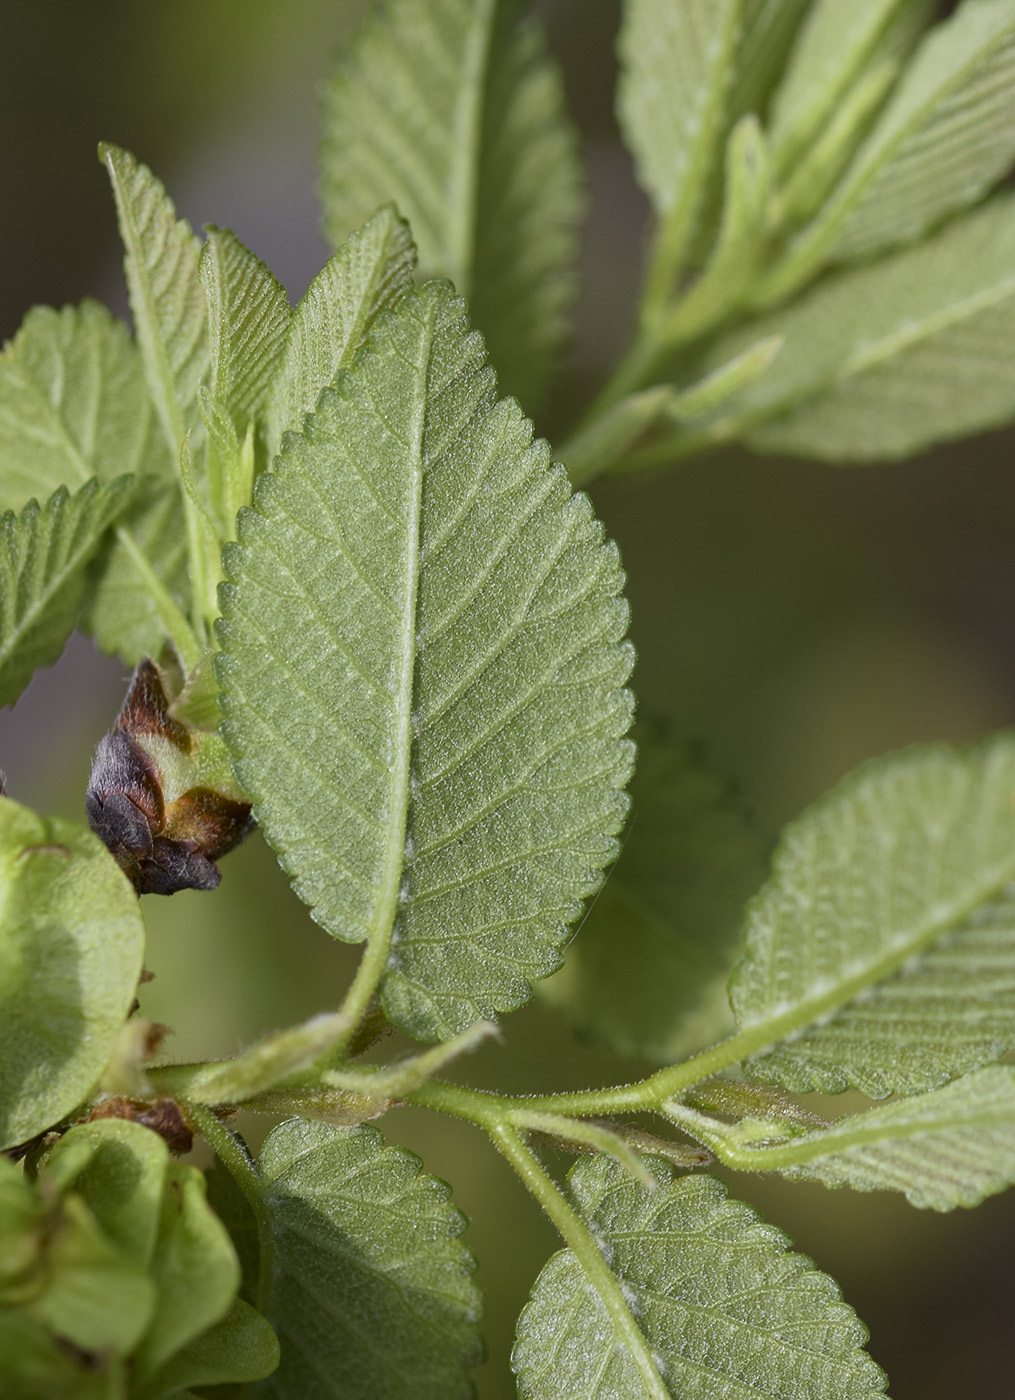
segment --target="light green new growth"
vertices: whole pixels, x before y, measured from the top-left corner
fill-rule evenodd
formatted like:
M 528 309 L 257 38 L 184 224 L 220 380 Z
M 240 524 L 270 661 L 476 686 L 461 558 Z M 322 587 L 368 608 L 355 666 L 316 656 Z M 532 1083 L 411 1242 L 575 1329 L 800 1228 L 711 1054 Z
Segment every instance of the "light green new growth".
M 678 452 L 735 438 L 760 451 L 784 452 L 839 461 L 875 461 L 910 455 L 933 442 L 1005 423 L 1015 415 L 1015 200 L 1001 194 L 975 212 L 958 219 L 921 244 L 870 265 L 831 276 L 791 306 L 718 339 L 702 366 L 723 365 L 762 336 L 780 334 L 786 342 L 771 368 L 678 442 Z
M 226 740 L 262 828 L 317 919 L 343 940 L 370 941 L 356 1012 L 387 965 L 382 992 L 388 1014 L 416 1036 L 441 1039 L 528 999 L 530 981 L 555 969 L 570 924 L 612 857 L 626 805 L 621 790 L 630 769 L 629 696 L 622 688 L 631 664 L 618 560 L 584 498 L 576 497 L 514 404 L 496 401 L 482 346 L 447 289 L 432 283 L 379 326 L 367 353 L 323 395 L 301 438 L 290 438 L 273 473 L 260 479 L 253 512 L 242 515 L 239 545 L 227 550 L 219 667 Z
M 268 389 L 285 339 L 291 312 L 285 291 L 266 266 L 229 231 L 209 227 L 199 263 L 199 275 L 206 295 L 211 364 L 207 386 L 213 398 L 229 414 L 240 441 L 251 423 L 263 417 Z
M 679 1396 L 684 1400 L 710 1400 L 718 1394 L 821 1400 L 832 1394 L 845 1400 L 872 1400 L 884 1392 L 885 1377 L 862 1349 L 868 1335 L 831 1280 L 802 1255 L 788 1253 L 786 1237 L 760 1220 L 747 1206 L 728 1200 L 722 1183 L 712 1178 L 677 1177 L 672 1166 L 658 1158 L 648 1159 L 657 1184 L 652 1192 L 632 1180 L 617 1163 L 602 1157 L 578 1162 L 569 1176 L 570 1191 L 601 1252 L 623 1288 L 630 1312 L 654 1359 L 661 1385 L 636 1364 L 631 1350 L 572 1250 L 556 1253 L 546 1265 L 520 1318 L 513 1359 L 522 1400 L 603 1400 Z
M 943 747 L 918 748 L 863 767 L 785 830 L 774 859 L 772 879 L 748 909 L 745 953 L 731 977 L 730 995 L 742 1036 L 763 1036 L 766 1044 L 789 1037 L 750 1061 L 753 1073 L 793 1091 L 857 1087 L 873 1097 L 930 1089 L 952 1075 L 988 1062 L 1015 1045 L 1015 953 L 1012 948 L 1013 921 L 1007 904 L 989 909 L 1015 877 L 1015 737 L 1001 734 L 963 755 Z
M 339 1128 L 294 1119 L 272 1131 L 259 1157 L 273 1261 L 267 1295 L 260 1301 L 282 1342 L 282 1362 L 261 1393 L 282 1400 L 315 1395 L 325 1400 L 363 1400 L 382 1395 L 392 1400 L 463 1400 L 474 1392 L 464 1370 L 480 1361 L 483 1349 L 475 1326 L 480 1312 L 479 1295 L 470 1277 L 475 1261 L 458 1239 L 467 1221 L 450 1203 L 446 1184 L 420 1170 L 420 1160 L 403 1149 L 386 1148 L 378 1131 L 367 1127 Z
M 741 0 L 691 0 L 682 4 L 661 4 L 656 0 L 628 0 L 618 44 L 621 72 L 617 101 L 618 118 L 642 181 L 661 220 L 646 290 L 646 307 L 655 312 L 662 308 L 673 293 L 716 154 L 715 145 L 721 132 L 735 43 L 740 23 Z
M 45 820 L 6 798 L 0 798 L 0 1060 L 5 1068 L 0 1086 L 0 1149 L 23 1143 L 71 1113 L 97 1083 L 128 1011 L 141 969 L 145 929 L 134 892 L 100 841 L 82 826 L 56 819 Z
M 864 257 L 923 235 L 950 214 L 977 201 L 1006 173 L 1015 158 L 1015 0 L 965 0 L 951 20 L 929 31 L 901 78 L 893 95 L 841 181 L 811 225 L 802 232 L 758 290 L 755 302 L 761 306 L 786 297 L 827 263 Z
M 132 477 L 122 477 L 103 487 L 94 479 L 72 496 L 61 486 L 42 507 L 32 499 L 17 517 L 9 510 L 0 517 L 0 704 L 13 704 L 36 670 L 57 660 L 76 623 L 87 585 L 85 567 L 103 542 L 110 523 L 123 512 L 135 483 Z
M 567 313 L 574 295 L 575 226 L 583 208 L 576 138 L 566 117 L 559 74 L 543 53 L 541 34 L 533 21 L 511 28 L 512 6 L 493 0 L 389 0 L 364 26 L 347 61 L 332 76 L 325 91 L 321 194 L 327 236 L 337 246 L 381 205 L 393 202 L 412 227 L 423 277 L 446 276 L 469 301 L 472 318 L 486 338 L 505 392 L 517 394 L 528 410 L 542 397 L 567 335 Z

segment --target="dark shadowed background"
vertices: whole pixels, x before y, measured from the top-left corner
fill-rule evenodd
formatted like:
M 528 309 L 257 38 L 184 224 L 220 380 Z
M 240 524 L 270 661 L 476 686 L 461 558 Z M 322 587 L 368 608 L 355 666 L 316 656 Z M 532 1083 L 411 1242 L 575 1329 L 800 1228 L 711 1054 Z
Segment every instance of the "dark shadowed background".
M 726 452 L 651 479 L 594 487 L 595 503 L 627 564 L 639 661 L 634 682 L 643 706 L 672 715 L 678 730 L 705 742 L 717 766 L 737 777 L 763 824 L 773 831 L 861 759 L 919 740 L 963 741 L 1011 723 L 1015 709 L 1015 435 L 986 436 L 906 463 L 851 470 Z M 81 5 L 44 1 L 6 7 L 0 82 L 4 115 L 0 137 L 0 336 L 12 336 L 29 305 L 96 297 L 125 312 L 114 212 L 95 144 L 110 138 L 152 166 L 191 223 L 229 225 L 298 297 L 329 251 L 317 231 L 314 192 L 315 88 L 363 7 L 357 0 L 179 0 L 159 6 L 117 0 Z M 872 1331 L 871 1352 L 890 1374 L 894 1400 L 931 1400 L 956 1394 L 1010 1400 L 1015 1359 L 1015 1193 L 942 1217 L 914 1211 L 899 1200 L 742 1177 L 733 1186 L 836 1278 Z M 229 1054 L 253 1035 L 337 1004 L 354 957 L 309 922 L 258 836 L 227 860 L 218 892 L 145 899 L 152 933 L 143 1011 L 174 1026 L 174 1055 Z M 612 120 L 614 0 L 550 0 L 542 6 L 582 132 L 593 198 L 575 350 L 562 389 L 539 428 L 554 438 L 568 423 L 577 402 L 623 346 L 634 298 L 646 212 Z M 483 1400 L 514 1395 L 506 1364 L 514 1318 L 555 1237 L 508 1171 L 473 1130 L 404 1109 L 385 1119 L 384 1132 L 416 1149 L 475 1221 L 468 1232 L 488 1301 L 489 1364 L 479 1374 Z M 12 796 L 43 811 L 81 819 L 91 751 L 120 704 L 125 669 L 76 637 L 57 666 L 39 675 L 13 711 L 0 713 L 0 758 Z M 579 1045 L 547 1012 L 533 1006 L 505 1020 L 503 1037 L 461 1067 L 472 1081 L 505 1089 L 562 1088 L 628 1078 L 642 1068 Z

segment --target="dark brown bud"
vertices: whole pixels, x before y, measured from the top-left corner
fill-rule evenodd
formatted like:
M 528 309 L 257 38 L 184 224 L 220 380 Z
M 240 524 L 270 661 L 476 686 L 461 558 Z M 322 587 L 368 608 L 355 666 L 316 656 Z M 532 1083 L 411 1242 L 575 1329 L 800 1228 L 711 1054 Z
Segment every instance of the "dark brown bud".
M 170 716 L 160 670 L 147 657 L 139 663 L 114 727 L 99 743 L 86 796 L 86 811 L 91 828 L 104 842 L 139 893 L 169 894 L 185 888 L 210 889 L 217 886 L 221 876 L 214 861 L 234 847 L 251 829 L 250 804 L 244 801 L 233 783 L 218 735 L 192 730 Z
M 166 1142 L 174 1155 L 182 1155 L 190 1151 L 193 1143 L 193 1130 L 176 1101 L 168 1097 L 149 1100 L 137 1100 L 124 1097 L 114 1097 L 103 1100 L 92 1109 L 87 1121 L 113 1117 L 135 1122 L 159 1134 Z

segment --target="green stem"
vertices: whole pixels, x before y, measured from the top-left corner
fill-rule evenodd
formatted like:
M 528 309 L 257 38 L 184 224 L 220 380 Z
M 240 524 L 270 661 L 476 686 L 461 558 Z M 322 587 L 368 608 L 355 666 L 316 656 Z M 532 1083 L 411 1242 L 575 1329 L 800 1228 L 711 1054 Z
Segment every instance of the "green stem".
M 604 1258 L 590 1230 L 513 1127 L 501 1122 L 486 1129 L 493 1143 L 513 1167 L 522 1181 L 555 1226 L 575 1256 L 610 1317 L 619 1341 L 629 1353 L 644 1385 L 646 1395 L 656 1400 L 670 1400 L 670 1395 L 660 1375 L 647 1341 L 632 1314 L 621 1285 Z
M 257 1226 L 259 1242 L 259 1266 L 257 1304 L 259 1310 L 266 1313 L 268 1308 L 273 1258 L 273 1240 L 270 1217 L 265 1203 L 262 1179 L 254 1161 L 238 1138 L 230 1131 L 210 1109 L 202 1105 L 183 1101 L 181 1106 L 187 1119 L 194 1125 L 213 1148 L 217 1156 L 230 1173 L 251 1207 Z

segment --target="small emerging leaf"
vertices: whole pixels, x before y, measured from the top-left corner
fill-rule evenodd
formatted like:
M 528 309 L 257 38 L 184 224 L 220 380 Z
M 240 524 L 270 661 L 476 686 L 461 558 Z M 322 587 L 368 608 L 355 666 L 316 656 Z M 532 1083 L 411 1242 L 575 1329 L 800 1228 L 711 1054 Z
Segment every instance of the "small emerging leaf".
M 251 422 L 261 417 L 269 385 L 282 348 L 291 314 L 285 290 L 262 262 L 229 231 L 210 227 L 200 256 L 199 274 L 206 295 L 211 362 L 209 389 L 214 399 L 229 415 L 241 439 Z
M 62 487 L 41 507 L 32 499 L 17 517 L 10 511 L 0 517 L 0 704 L 13 704 L 37 668 L 55 662 L 75 625 L 88 582 L 85 567 L 105 538 L 110 523 L 123 511 L 133 488 L 133 479 L 125 476 L 103 487 L 94 478 L 72 497 Z
M 1002 194 L 975 212 L 956 220 L 922 244 L 872 264 L 828 278 L 789 307 L 721 338 L 709 352 L 706 367 L 726 361 L 762 336 L 783 335 L 786 343 L 773 368 L 702 428 L 700 443 L 739 438 L 758 451 L 784 452 L 834 461 L 876 461 L 908 456 L 934 442 L 1005 424 L 1015 416 L 1015 198 Z
M 885 33 L 902 18 L 914 36 L 934 8 L 924 0 L 856 0 L 847 7 L 839 0 L 815 0 L 800 28 L 787 69 L 774 101 L 770 133 L 773 151 L 780 172 L 786 170 L 829 120 L 856 78 L 873 62 L 876 50 Z
M 614 1161 L 601 1157 L 579 1161 L 568 1177 L 573 1197 L 622 1287 L 631 1312 L 664 1377 L 667 1392 L 684 1400 L 713 1400 L 720 1395 L 799 1400 L 873 1400 L 884 1393 L 885 1376 L 862 1349 L 868 1335 L 831 1278 L 817 1271 L 809 1259 L 788 1251 L 786 1238 L 744 1205 L 728 1199 L 724 1185 L 710 1177 L 678 1177 L 673 1167 L 659 1158 L 647 1159 L 658 1184 L 653 1192 L 639 1185 Z M 512 1359 L 524 1400 L 643 1400 L 653 1394 L 576 1256 L 568 1249 L 553 1256 L 543 1270 L 521 1316 Z
M 857 259 L 918 238 L 950 214 L 977 201 L 1005 175 L 1015 159 L 1015 0 L 965 0 L 950 20 L 931 29 L 914 56 L 875 127 L 813 224 L 803 231 L 759 291 L 758 304 L 765 305 L 785 297 L 826 263 Z
M 303 416 L 314 408 L 320 391 L 332 382 L 339 370 L 348 366 L 380 313 L 394 304 L 411 284 L 416 257 L 409 228 L 390 205 L 378 211 L 361 229 L 351 235 L 314 278 L 290 320 L 269 391 L 266 412 L 267 459 L 270 465 L 279 450 L 283 433 L 302 429 Z
M 273 1130 L 261 1151 L 265 1206 L 271 1225 L 273 1254 L 268 1315 L 279 1334 L 283 1353 L 279 1370 L 257 1390 L 258 1395 L 286 1400 L 377 1400 L 466 1400 L 473 1392 L 465 1370 L 480 1361 L 483 1351 L 475 1329 L 480 1299 L 471 1279 L 473 1260 L 458 1238 L 466 1224 L 463 1215 L 448 1203 L 449 1187 L 420 1170 L 419 1160 L 403 1149 L 385 1148 L 380 1133 L 368 1127 L 340 1128 L 293 1119 Z

